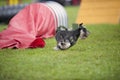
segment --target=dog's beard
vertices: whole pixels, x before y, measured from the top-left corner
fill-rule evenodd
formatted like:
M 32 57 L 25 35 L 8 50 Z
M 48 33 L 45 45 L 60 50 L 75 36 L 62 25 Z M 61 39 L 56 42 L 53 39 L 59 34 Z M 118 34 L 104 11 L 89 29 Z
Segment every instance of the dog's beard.
M 68 41 L 64 41 L 66 42 L 58 42 L 58 43 L 57 47 L 62 50 L 68 49 L 71 45 L 72 44 Z

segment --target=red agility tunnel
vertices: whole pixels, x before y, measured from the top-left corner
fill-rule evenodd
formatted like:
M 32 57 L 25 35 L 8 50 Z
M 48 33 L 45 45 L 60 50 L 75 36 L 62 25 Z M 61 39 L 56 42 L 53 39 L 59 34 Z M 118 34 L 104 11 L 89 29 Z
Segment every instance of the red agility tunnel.
M 27 6 L 23 9 L 11 19 L 9 23 L 7 29 L 1 32 L 0 33 L 0 48 L 32 48 L 41 47 L 41 48 L 45 46 L 45 44 L 44 39 L 47 38 L 54 37 L 57 26 L 58 27 L 62 25 L 67 27 L 67 16 L 66 12 L 63 7 L 59 3 L 53 2 L 49 1 L 51 2 L 41 3 L 34 3 Z

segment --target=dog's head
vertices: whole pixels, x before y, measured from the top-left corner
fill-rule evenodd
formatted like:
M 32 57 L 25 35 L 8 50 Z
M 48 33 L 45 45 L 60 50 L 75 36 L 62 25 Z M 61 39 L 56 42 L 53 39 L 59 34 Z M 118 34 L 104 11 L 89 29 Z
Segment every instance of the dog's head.
M 84 27 L 82 23 L 78 25 L 80 26 L 76 29 L 74 30 L 69 30 L 64 27 L 64 29 L 63 29 L 62 30 L 60 26 L 59 28 L 56 32 L 55 38 L 56 38 L 57 43 L 57 47 L 54 49 L 57 49 L 64 50 L 69 48 L 74 45 L 77 41 L 80 36 L 81 39 L 85 39 L 88 35 L 88 32 L 86 28 Z M 63 28 L 63 25 L 62 27 Z

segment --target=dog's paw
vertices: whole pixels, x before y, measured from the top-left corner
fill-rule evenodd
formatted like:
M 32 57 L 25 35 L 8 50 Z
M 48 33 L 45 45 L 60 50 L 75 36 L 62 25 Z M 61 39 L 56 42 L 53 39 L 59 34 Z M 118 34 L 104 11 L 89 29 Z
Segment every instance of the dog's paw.
M 53 48 L 55 50 L 59 50 L 59 48 L 57 46 Z

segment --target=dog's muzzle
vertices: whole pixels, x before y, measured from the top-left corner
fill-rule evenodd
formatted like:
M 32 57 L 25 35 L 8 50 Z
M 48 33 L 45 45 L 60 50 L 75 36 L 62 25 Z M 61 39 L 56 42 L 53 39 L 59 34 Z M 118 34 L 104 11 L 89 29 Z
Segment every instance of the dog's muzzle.
M 63 41 L 59 42 L 58 41 L 57 47 L 62 50 L 64 50 L 70 47 L 71 45 L 69 41 L 61 42 Z

